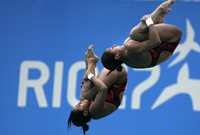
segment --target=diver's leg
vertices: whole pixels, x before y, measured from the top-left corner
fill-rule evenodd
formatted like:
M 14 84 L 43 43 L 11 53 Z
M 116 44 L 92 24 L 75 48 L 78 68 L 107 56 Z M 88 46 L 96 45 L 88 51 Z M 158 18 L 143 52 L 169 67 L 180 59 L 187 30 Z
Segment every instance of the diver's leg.
M 159 36 L 162 42 L 173 43 L 179 42 L 181 38 L 182 34 L 181 30 L 176 26 L 175 25 L 167 24 L 161 23 L 163 24 L 157 24 L 153 26 L 155 26 Z
M 179 28 L 173 25 L 165 24 L 158 24 L 154 26 L 157 27 L 158 32 L 161 40 L 162 42 L 159 46 L 152 50 L 156 51 L 157 54 L 159 54 L 159 56 L 157 60 L 157 63 L 155 64 L 158 64 L 168 59 L 173 53 L 177 47 L 180 41 L 182 33 L 181 32 Z
M 87 99 L 92 100 L 95 96 L 97 93 L 97 91 L 94 84 L 91 80 L 88 79 L 88 74 L 90 73 L 94 75 L 95 77 L 95 72 L 96 64 L 98 61 L 98 57 L 95 55 L 94 54 L 92 50 L 92 49 L 91 45 L 86 52 L 85 56 L 85 60 L 86 66 L 87 64 L 86 70 L 84 74 L 84 76 L 82 80 L 81 91 L 81 99 L 80 97 L 81 101 L 83 99 Z
M 90 112 L 92 116 L 98 116 L 96 115 L 101 114 L 101 110 L 103 109 L 105 100 L 107 95 L 107 90 L 108 90 L 105 84 L 101 80 L 94 75 L 95 74 L 95 71 L 96 63 L 98 60 L 98 58 L 93 51 L 93 48 L 90 46 L 88 49 L 86 57 L 86 61 L 88 65 L 88 68 L 85 74 L 85 79 L 87 83 L 88 81 L 93 84 L 93 88 L 92 91 L 94 90 L 96 93 L 95 97 L 93 101 L 90 106 Z M 90 79 L 89 75 L 92 74 L 95 76 L 92 76 Z
M 175 1 L 176 0 L 168 0 L 164 2 L 159 5 L 150 15 L 151 16 L 153 21 L 154 21 L 155 24 L 161 23 L 165 22 L 163 20 L 165 16 L 166 14 L 167 16 L 167 13 L 171 10 L 170 7 Z
M 149 15 L 147 15 L 143 16 L 139 24 L 138 24 L 132 28 L 129 34 L 129 37 L 134 40 L 139 41 L 143 41 L 148 39 L 148 28 L 145 22 L 146 19 L 151 16 L 152 19 L 155 25 L 156 24 L 163 23 L 163 20 L 165 16 L 168 12 L 169 11 L 169 7 L 176 1 L 174 0 L 168 0 L 166 1 L 161 4 Z
M 90 73 L 95 74 L 96 63 L 97 63 L 99 59 L 98 56 L 97 57 L 93 51 L 93 46 L 92 45 L 88 47 L 88 49 L 86 53 L 85 60 L 87 67 L 86 65 L 87 68 L 84 76 L 86 76 Z
M 90 46 L 87 51 L 86 56 L 86 61 L 88 65 L 88 67 L 85 73 L 83 81 L 82 90 L 83 88 L 82 94 L 84 98 L 84 94 L 85 94 L 86 96 L 86 93 L 89 97 L 90 96 L 92 95 L 96 97 L 97 92 L 99 95 L 103 96 L 105 95 L 105 91 L 107 91 L 107 88 L 105 84 L 99 79 L 95 76 L 95 70 L 96 64 L 98 60 L 98 58 L 93 51 L 93 48 Z M 96 107 L 97 105 L 99 108 L 99 103 L 97 103 Z M 99 102 L 95 100 L 94 102 L 95 102 Z M 84 90 L 87 92 L 84 93 Z M 102 93 L 104 95 L 101 95 Z M 88 91 L 88 95 L 87 93 Z

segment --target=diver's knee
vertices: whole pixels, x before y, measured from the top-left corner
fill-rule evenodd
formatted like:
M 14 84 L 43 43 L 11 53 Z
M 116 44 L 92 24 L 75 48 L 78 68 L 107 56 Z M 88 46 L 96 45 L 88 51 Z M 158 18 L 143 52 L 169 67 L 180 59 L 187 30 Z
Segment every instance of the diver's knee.
M 178 38 L 179 39 L 180 39 L 182 35 L 182 30 L 181 32 L 180 28 L 176 27 L 176 35 Z
M 179 42 L 181 38 L 182 34 L 182 30 L 181 32 L 180 28 L 176 27 L 174 27 L 173 31 L 174 35 L 171 40 L 173 42 Z

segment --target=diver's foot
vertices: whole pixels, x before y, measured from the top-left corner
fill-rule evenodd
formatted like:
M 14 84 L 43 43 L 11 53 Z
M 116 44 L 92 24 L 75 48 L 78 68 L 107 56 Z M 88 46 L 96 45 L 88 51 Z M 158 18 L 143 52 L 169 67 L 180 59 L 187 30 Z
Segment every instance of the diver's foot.
M 167 0 L 172 4 L 176 2 L 176 0 L 175 0 Z
M 89 63 L 95 63 L 96 64 L 98 62 L 99 58 L 94 52 L 93 49 L 93 45 L 90 45 L 87 50 L 85 57 L 86 65 Z

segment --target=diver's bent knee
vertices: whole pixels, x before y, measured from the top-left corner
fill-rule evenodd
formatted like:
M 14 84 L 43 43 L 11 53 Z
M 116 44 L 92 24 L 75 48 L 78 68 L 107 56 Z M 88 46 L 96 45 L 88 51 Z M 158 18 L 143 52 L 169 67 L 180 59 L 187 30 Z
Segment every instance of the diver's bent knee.
M 175 27 L 175 32 L 177 37 L 180 39 L 182 35 L 182 31 L 179 29 L 181 28 Z
M 182 32 L 179 28 L 175 26 L 173 30 L 174 35 L 172 39 L 170 40 L 173 42 L 179 42 L 181 38 L 182 34 Z

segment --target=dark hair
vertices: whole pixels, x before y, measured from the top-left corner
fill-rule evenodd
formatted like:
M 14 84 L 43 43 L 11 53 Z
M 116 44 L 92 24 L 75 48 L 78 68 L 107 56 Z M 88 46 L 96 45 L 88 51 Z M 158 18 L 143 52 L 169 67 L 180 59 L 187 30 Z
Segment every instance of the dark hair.
M 72 123 L 76 126 L 78 127 L 82 127 L 83 133 L 85 135 L 86 131 L 90 130 L 89 129 L 89 125 L 88 127 L 87 122 L 88 122 L 92 119 L 91 118 L 89 114 L 85 115 L 83 111 L 73 110 L 73 112 L 72 110 L 68 119 L 68 128 L 70 128 Z
M 119 67 L 123 62 L 124 61 L 118 60 L 115 59 L 115 54 L 113 54 L 113 53 L 109 51 L 105 51 L 102 56 L 101 59 L 101 61 L 104 67 L 112 71 Z

